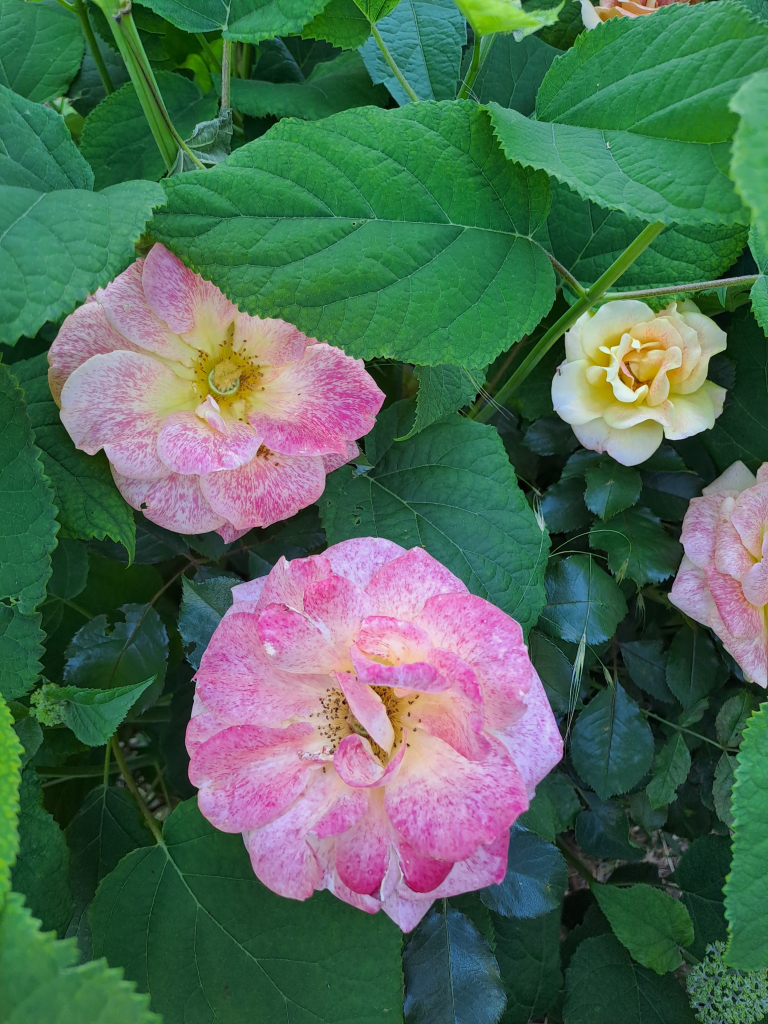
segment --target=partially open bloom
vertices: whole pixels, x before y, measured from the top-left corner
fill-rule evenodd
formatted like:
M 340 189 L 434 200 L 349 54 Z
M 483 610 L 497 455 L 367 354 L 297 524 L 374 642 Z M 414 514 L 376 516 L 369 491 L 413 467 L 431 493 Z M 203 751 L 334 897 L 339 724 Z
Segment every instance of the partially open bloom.
M 600 0 L 599 6 L 595 6 L 588 0 L 581 0 L 582 20 L 586 29 L 593 29 L 598 25 L 614 17 L 627 17 L 634 18 L 650 14 L 664 6 L 675 3 L 692 4 L 702 0 L 644 0 Z
M 710 627 L 743 670 L 746 679 L 765 687 L 768 683 L 768 626 L 765 619 L 768 608 L 768 463 L 763 464 L 754 476 L 742 462 L 738 461 L 702 491 L 702 497 L 692 499 L 684 519 L 681 539 L 685 553 L 670 594 L 670 601 L 688 616 Z
M 552 399 L 555 412 L 572 427 L 583 447 L 602 453 L 606 452 L 623 465 L 636 465 L 648 459 L 666 437 L 673 440 L 686 438 L 712 427 L 723 406 L 726 391 L 706 379 L 710 357 L 726 348 L 726 334 L 708 317 L 702 314 L 692 301 L 674 302 L 657 314 L 641 300 L 617 300 L 601 306 L 596 313 L 585 312 L 565 336 L 566 359 L 557 370 L 552 385 Z
M 370 430 L 384 397 L 360 361 L 351 359 L 337 348 L 312 340 L 284 321 L 254 317 L 240 312 L 217 288 L 189 270 L 162 245 L 156 244 L 145 259 L 140 259 L 66 319 L 49 353 L 51 392 L 61 407 L 61 419 L 77 447 L 92 455 L 104 448 L 116 483 L 126 501 L 160 526 L 182 533 L 218 532 L 229 542 L 253 527 L 262 527 L 289 517 L 316 500 L 324 490 L 325 475 L 358 453 L 354 441 Z
M 519 624 L 489 602 L 469 594 L 464 584 L 421 548 L 406 550 L 387 540 L 366 538 L 337 543 L 319 556 L 278 562 L 268 576 L 233 588 L 234 603 L 215 632 L 199 668 L 193 716 L 187 729 L 191 781 L 199 788 L 200 811 L 221 831 L 242 832 L 256 875 L 278 894 L 302 900 L 323 887 L 371 914 L 382 908 L 405 931 L 414 927 L 435 899 L 500 882 L 505 875 L 510 825 L 527 807 L 536 785 L 562 757 L 562 742 L 542 685 L 530 661 Z

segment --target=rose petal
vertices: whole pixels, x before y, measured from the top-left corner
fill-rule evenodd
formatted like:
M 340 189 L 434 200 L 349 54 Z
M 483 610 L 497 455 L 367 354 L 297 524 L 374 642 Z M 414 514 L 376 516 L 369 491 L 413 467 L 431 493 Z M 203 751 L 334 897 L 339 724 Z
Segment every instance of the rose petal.
M 92 300 L 81 306 L 65 319 L 48 353 L 49 368 L 48 379 L 54 400 L 59 404 L 62 387 L 72 372 L 94 355 L 120 350 L 141 351 L 112 327 L 99 303 Z
M 404 548 L 384 538 L 354 538 L 334 545 L 326 549 L 324 556 L 328 561 L 334 573 L 350 580 L 363 589 L 367 588 L 372 578 L 382 566 L 404 553 Z
M 174 473 L 202 475 L 220 470 L 232 470 L 248 463 L 256 455 L 262 441 L 249 425 L 230 418 L 225 420 L 226 435 L 212 427 L 192 411 L 184 411 L 170 415 L 163 424 L 157 439 L 157 448 L 160 459 Z
M 536 786 L 559 762 L 563 755 L 563 742 L 544 689 L 534 669 L 530 687 L 525 697 L 526 713 L 517 721 L 505 729 L 499 736 L 512 757 L 525 783 L 529 799 L 533 799 Z
M 334 677 L 338 683 L 346 699 L 352 714 L 373 740 L 387 753 L 391 751 L 395 737 L 394 730 L 381 697 L 369 686 L 359 683 L 352 673 L 333 672 Z
M 368 895 L 377 893 L 387 868 L 392 831 L 387 819 L 381 794 L 374 792 L 370 794 L 367 811 L 351 828 L 334 839 L 334 863 L 341 881 L 355 892 Z
M 113 467 L 113 476 L 116 485 L 125 500 L 134 508 L 143 512 L 149 520 L 166 529 L 182 534 L 198 534 L 220 529 L 226 521 L 212 509 L 203 495 L 198 477 L 173 474 L 156 481 L 136 480 L 121 476 Z
M 397 775 L 403 761 L 406 749 L 405 737 L 396 752 L 389 760 L 386 766 L 374 755 L 369 740 L 357 734 L 349 734 L 342 739 L 334 754 L 333 763 L 339 775 L 347 785 L 355 787 L 377 787 L 389 785 Z
M 437 594 L 450 593 L 468 594 L 467 586 L 421 547 L 416 547 L 387 562 L 372 578 L 366 589 L 369 596 L 375 604 L 379 615 L 404 620 L 410 620 L 420 613 L 427 599 Z

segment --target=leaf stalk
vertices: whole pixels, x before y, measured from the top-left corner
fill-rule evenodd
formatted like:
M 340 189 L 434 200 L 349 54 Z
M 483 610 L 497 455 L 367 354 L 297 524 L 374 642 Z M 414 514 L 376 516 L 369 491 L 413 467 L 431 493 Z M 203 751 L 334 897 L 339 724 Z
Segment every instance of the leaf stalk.
M 89 48 L 103 85 L 107 96 L 115 91 L 112 80 L 97 41 L 83 0 L 74 0 L 73 9 L 77 17 L 87 44 Z
M 371 22 L 371 31 L 380 50 L 395 77 L 404 90 L 411 101 L 415 103 L 419 103 L 419 98 L 399 68 L 379 32 L 375 24 Z
M 126 763 L 116 735 L 113 735 L 110 742 L 111 749 L 127 787 L 143 816 L 157 843 L 164 846 L 164 840 L 157 820 L 149 810 Z

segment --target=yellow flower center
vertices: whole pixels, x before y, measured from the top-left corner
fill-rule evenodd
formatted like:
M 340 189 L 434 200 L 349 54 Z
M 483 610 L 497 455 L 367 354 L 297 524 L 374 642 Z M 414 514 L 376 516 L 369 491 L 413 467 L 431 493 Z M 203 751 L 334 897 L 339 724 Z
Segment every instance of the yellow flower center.
M 244 353 L 234 337 L 236 323 L 232 322 L 219 345 L 219 350 L 212 355 L 199 348 L 194 370 L 195 376 L 194 392 L 201 403 L 210 394 L 215 398 L 219 406 L 237 419 L 246 421 L 251 399 L 264 375 L 262 368 Z
M 382 686 L 370 687 L 381 699 L 394 730 L 394 743 L 391 752 L 387 752 L 376 743 L 362 724 L 354 716 L 342 691 L 337 689 L 329 690 L 320 702 L 322 711 L 311 714 L 309 718 L 318 718 L 322 720 L 316 725 L 326 747 L 330 752 L 334 752 L 343 738 L 353 733 L 364 737 L 369 740 L 373 752 L 384 765 L 393 757 L 402 742 L 404 727 L 410 732 L 417 732 L 421 721 L 418 715 L 419 693 L 414 693 L 398 698 L 393 688 Z

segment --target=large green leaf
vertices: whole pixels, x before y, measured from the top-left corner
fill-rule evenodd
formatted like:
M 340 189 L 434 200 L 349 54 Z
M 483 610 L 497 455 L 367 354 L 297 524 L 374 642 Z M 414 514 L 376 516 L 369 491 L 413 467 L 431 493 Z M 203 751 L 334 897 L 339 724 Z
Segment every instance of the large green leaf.
M 546 225 L 539 235 L 540 240 L 583 285 L 591 285 L 613 263 L 645 226 L 641 220 L 631 218 L 618 210 L 608 210 L 584 199 L 565 185 L 551 181 L 552 204 Z M 704 224 L 700 225 L 673 225 L 660 234 L 622 275 L 620 285 L 621 289 L 661 287 L 673 284 L 714 279 L 726 272 L 738 258 L 746 242 L 746 227 L 739 225 Z
M 681 902 L 665 892 L 646 884 L 636 885 L 626 888 L 615 885 L 595 885 L 591 887 L 603 913 L 608 919 L 615 934 L 638 962 L 660 974 L 675 970 L 683 962 L 679 946 L 689 946 L 694 940 L 693 926 L 687 910 Z
M 151 233 L 253 315 L 284 317 L 306 332 L 340 346 L 356 357 L 388 356 L 425 365 L 449 363 L 481 368 L 537 324 L 553 302 L 554 280 L 549 260 L 530 237 L 548 212 L 547 179 L 506 161 L 494 142 L 486 114 L 470 102 L 447 104 L 412 104 L 398 110 L 363 109 L 345 112 L 315 123 L 286 120 L 209 171 L 175 176 L 165 183 L 169 204 L 154 220 Z
M 495 38 L 491 50 L 481 67 L 471 92 L 480 103 L 496 102 L 503 107 L 512 108 L 527 116 L 534 111 L 536 93 L 554 58 L 560 55 L 558 50 L 544 42 L 537 36 L 531 35 L 518 42 L 512 34 L 502 34 Z
M 646 852 L 629 841 L 629 827 L 626 812 L 623 806 L 616 800 L 601 801 L 593 794 L 586 792 L 585 796 L 590 809 L 579 813 L 576 820 L 575 832 L 578 845 L 586 853 L 594 857 L 627 860 L 643 860 Z
M 641 219 L 686 224 L 746 223 L 746 212 L 728 176 L 729 145 L 737 120 L 727 104 L 747 76 L 768 66 L 768 26 L 755 22 L 741 5 L 727 2 L 697 7 L 674 5 L 652 17 L 635 21 L 620 18 L 580 37 L 572 49 L 551 67 L 536 97 L 536 121 L 529 121 L 519 114 L 490 103 L 493 123 L 509 157 L 546 171 L 577 190 L 585 198 Z
M 377 29 L 398 67 L 420 100 L 453 100 L 456 96 L 461 67 L 462 49 L 467 40 L 466 22 L 453 0 L 400 0 L 394 10 L 377 24 Z M 403 88 L 394 76 L 376 40 L 371 35 L 361 50 L 363 59 L 374 82 L 384 83 L 399 105 L 411 102 Z
M 671 645 L 666 668 L 666 679 L 668 687 L 686 709 L 708 695 L 718 684 L 719 659 L 715 647 L 707 632 L 700 626 L 692 627 L 686 624 L 676 633 Z
M 766 123 L 765 113 L 768 102 L 768 72 L 762 71 L 748 79 L 731 99 L 731 109 L 739 115 L 741 119 L 734 138 L 731 170 L 738 192 L 753 211 L 755 225 L 764 237 L 768 239 L 768 182 L 765 177 L 768 164 L 768 127 Z
M 105 689 L 92 689 L 73 686 L 61 687 L 47 683 L 42 690 L 44 697 L 37 713 L 41 721 L 45 721 L 45 717 L 55 718 L 70 728 L 80 742 L 88 746 L 101 746 L 107 743 L 142 694 L 154 681 L 154 676 L 136 684 Z
M 556 847 L 517 823 L 511 829 L 507 872 L 501 883 L 487 887 L 479 892 L 483 903 L 498 915 L 517 918 L 536 918 L 548 913 L 560 905 L 568 882 L 567 867 L 562 855 Z
M 0 602 L 0 695 L 8 700 L 23 696 L 31 689 L 40 673 L 40 659 L 44 653 L 42 645 L 45 635 L 40 627 L 42 618 L 39 612 L 29 615 L 22 614 L 17 606 L 10 607 Z
M 332 544 L 352 537 L 383 536 L 407 548 L 422 546 L 463 581 L 472 592 L 492 602 L 519 621 L 525 630 L 535 623 L 544 602 L 543 576 L 549 545 L 548 533 L 539 524 L 521 492 L 496 430 L 458 417 L 431 425 L 406 442 L 390 442 L 379 457 L 374 459 L 372 442 L 381 444 L 385 432 L 391 438 L 398 426 L 380 415 L 379 424 L 366 443 L 368 458 L 376 464 L 362 475 L 347 465 L 330 476 L 319 505 L 328 540 Z
M 156 183 L 136 181 L 115 186 L 97 194 L 81 188 L 42 193 L 32 189 L 7 186 L 0 187 L 0 277 L 4 281 L 0 296 L 0 341 L 11 345 L 23 334 L 32 337 L 46 321 L 59 319 L 98 287 L 106 284 L 125 268 L 133 254 L 133 248 L 154 208 L 163 202 L 163 192 Z
M 652 762 L 654 749 L 653 735 L 637 705 L 617 682 L 596 695 L 580 714 L 573 729 L 571 748 L 571 754 L 576 771 L 595 791 L 602 800 L 615 794 L 627 792 L 646 774 Z
M 187 32 L 197 33 L 221 30 L 225 38 L 253 43 L 279 36 L 299 33 L 308 22 L 323 9 L 328 0 L 150 0 L 145 4 L 172 24 Z
M 587 507 L 602 519 L 606 520 L 636 503 L 639 497 L 642 484 L 640 473 L 634 468 L 621 465 L 610 458 L 605 458 L 595 465 L 589 466 L 585 469 L 586 488 L 584 500 Z
M 236 581 L 228 577 L 213 577 L 198 583 L 182 576 L 182 598 L 179 615 L 178 628 L 182 639 L 189 648 L 186 653 L 187 659 L 194 669 L 198 669 L 203 654 L 217 626 L 232 603 L 232 586 Z
M 505 1003 L 505 994 L 500 980 L 498 965 L 487 941 L 467 916 L 447 905 L 441 913 L 437 908 L 431 909 L 414 933 L 403 952 L 403 966 L 405 978 L 405 998 L 404 1011 L 407 1024 L 432 1024 L 439 1021 L 443 1024 L 497 1024 Z
M 708 943 L 728 938 L 724 912 L 724 898 L 723 889 L 731 862 L 730 839 L 723 836 L 705 835 L 695 839 L 680 861 L 670 878 L 680 887 L 682 902 L 687 909 L 694 925 L 695 941 L 690 947 L 694 957 L 702 958 Z
M 14 372 L 23 388 L 28 412 L 45 472 L 54 488 L 54 501 L 58 510 L 57 517 L 62 527 L 72 538 L 105 540 L 106 536 L 123 545 L 132 559 L 135 546 L 135 525 L 132 511 L 116 489 L 106 457 L 101 453 L 89 456 L 75 448 L 60 419 L 59 411 L 52 398 L 47 379 L 47 357 L 44 353 L 31 359 L 13 364 Z
M 344 1024 L 353 1021 L 380 1024 L 398 1019 L 402 997 L 399 929 L 381 913 L 373 919 L 323 891 L 304 903 L 284 898 L 268 890 L 255 878 L 241 836 L 219 832 L 201 817 L 194 800 L 181 804 L 164 823 L 165 845 L 133 851 L 102 881 L 91 909 L 94 955 L 104 955 L 151 994 L 153 1006 L 168 1021 L 285 1021 Z
M 646 788 L 650 806 L 655 810 L 672 802 L 679 787 L 685 782 L 691 767 L 691 757 L 682 734 L 677 732 L 673 738 L 666 743 L 655 757 L 653 765 L 653 778 Z
M 388 101 L 386 90 L 372 83 L 361 57 L 356 51 L 342 54 L 334 60 L 318 63 L 304 82 L 275 82 L 257 79 L 231 79 L 232 104 L 236 109 L 253 117 L 297 117 L 308 120 L 317 120 L 350 108 L 368 105 L 386 106 Z
M 0 85 L 0 131 L 3 141 L 3 150 L 0 154 L 0 184 L 35 189 L 41 193 L 64 188 L 91 188 L 93 183 L 92 171 L 77 149 L 61 116 L 48 108 L 28 100 Z
M 696 1018 L 690 1007 L 684 989 L 672 975 L 660 977 L 653 972 L 634 963 L 628 951 L 610 934 L 585 939 L 576 950 L 566 974 L 566 999 L 564 1011 L 565 1024 L 649 1024 L 696 1024 Z
M 549 566 L 546 578 L 547 605 L 541 615 L 540 628 L 551 634 L 571 643 L 579 643 L 583 638 L 587 644 L 599 644 L 610 638 L 627 611 L 626 602 L 618 585 L 595 562 L 593 558 L 585 555 L 573 555 Z
M 77 19 L 53 0 L 42 0 L 30 4 L 22 0 L 3 0 L 0 4 L 0 84 L 33 101 L 41 103 L 63 94 L 80 68 L 84 51 L 84 41 Z
M 3 1024 L 141 1024 L 161 1024 L 160 1017 L 148 1011 L 148 999 L 134 991 L 134 986 L 122 981 L 122 972 L 110 969 L 104 960 L 74 966 L 79 958 L 74 940 L 57 941 L 52 934 L 40 932 L 40 922 L 34 919 L 18 894 L 11 893 L 0 915 L 0 989 L 4 993 L 0 1018 Z
M 552 1009 L 562 988 L 563 978 L 560 966 L 560 910 L 556 909 L 536 919 L 505 918 L 495 914 L 491 915 L 495 940 L 495 954 L 507 999 L 507 1005 L 501 1024 L 524 1024 L 542 1017 Z
M 91 111 L 86 119 L 81 141 L 81 152 L 93 169 L 96 190 L 134 179 L 147 179 L 157 181 L 166 173 L 166 166 L 154 139 L 133 84 L 129 82 L 106 98 Z M 212 91 L 204 96 L 193 82 L 183 76 L 166 71 L 157 71 L 156 79 L 172 122 L 183 139 L 189 138 L 197 124 L 215 117 L 218 105 L 217 95 Z
M 736 383 L 727 393 L 724 410 L 712 429 L 701 434 L 702 441 L 714 460 L 719 470 L 723 471 L 736 460 L 742 460 L 754 472 L 768 457 L 768 422 L 765 416 L 765 410 L 768 399 L 768 339 L 746 306 L 732 316 L 728 332 L 728 357 L 736 363 Z
M 17 861 L 12 872 L 12 889 L 26 897 L 30 911 L 40 919 L 44 931 L 54 930 L 62 937 L 72 917 L 73 903 L 69 880 L 69 853 L 63 833 L 53 817 L 43 806 L 42 789 L 33 769 L 30 765 L 23 772 L 20 790 L 19 832 L 20 843 Z
M 727 963 L 744 970 L 758 970 L 768 966 L 768 935 L 764 926 L 768 913 L 768 876 L 766 872 L 764 852 L 768 838 L 768 705 L 764 704 L 749 718 L 739 753 L 732 802 L 734 823 L 733 862 L 725 886 L 725 914 L 728 921 L 730 939 L 727 951 Z
M 19 794 L 22 748 L 13 727 L 13 719 L 5 701 L 0 696 L 0 899 L 4 900 L 10 885 L 10 876 L 11 868 L 15 861 L 19 844 L 18 820 L 19 812 Z
M 645 640 L 622 643 L 620 645 L 623 661 L 632 681 L 644 691 L 662 702 L 672 703 L 674 699 L 666 681 L 666 672 L 667 656 L 661 641 Z
M 416 414 L 413 426 L 403 440 L 407 439 L 426 427 L 470 404 L 475 398 L 482 385 L 482 377 L 469 372 L 462 367 L 449 365 L 419 366 L 414 368 L 414 374 L 420 383 L 416 398 Z
M 321 12 L 301 30 L 304 38 L 325 40 L 344 49 L 355 49 L 363 44 L 370 34 L 370 24 L 364 14 L 353 0 L 330 0 Z
M 595 524 L 589 534 L 589 546 L 608 552 L 608 565 L 614 574 L 620 577 L 626 576 L 641 586 L 651 583 L 658 583 L 668 578 L 676 571 L 682 556 L 682 547 L 665 529 L 658 518 L 645 508 L 628 508 L 607 519 L 601 524 Z

